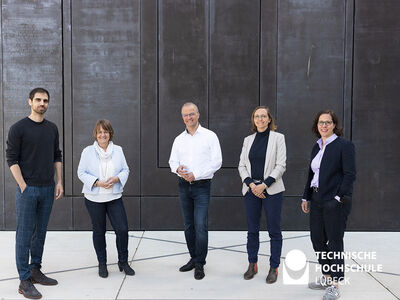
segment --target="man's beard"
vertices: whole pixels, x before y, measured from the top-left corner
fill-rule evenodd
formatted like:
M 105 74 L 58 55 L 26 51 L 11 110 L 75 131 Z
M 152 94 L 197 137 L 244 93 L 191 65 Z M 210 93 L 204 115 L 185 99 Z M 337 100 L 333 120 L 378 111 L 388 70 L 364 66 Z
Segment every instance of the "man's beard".
M 35 112 L 39 114 L 46 114 L 44 113 L 48 110 L 45 108 L 41 109 L 34 109 Z

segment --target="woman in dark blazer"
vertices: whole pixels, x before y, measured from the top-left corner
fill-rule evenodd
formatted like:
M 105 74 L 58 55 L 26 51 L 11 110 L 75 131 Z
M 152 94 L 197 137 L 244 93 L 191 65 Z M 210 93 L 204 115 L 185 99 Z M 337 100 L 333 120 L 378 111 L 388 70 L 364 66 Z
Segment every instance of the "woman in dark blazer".
M 353 143 L 340 137 L 342 133 L 336 114 L 331 110 L 325 110 L 318 113 L 313 123 L 312 131 L 319 139 L 312 149 L 308 178 L 306 183 L 301 206 L 304 213 L 310 212 L 310 228 L 311 240 L 319 262 L 322 266 L 323 276 L 314 282 L 309 282 L 309 289 L 326 289 L 323 300 L 334 300 L 341 296 L 337 285 L 344 277 L 344 258 L 339 256 L 344 251 L 343 240 L 347 218 L 350 212 L 353 187 L 356 175 L 355 158 L 355 151 Z
M 238 167 L 243 184 L 242 192 L 244 196 L 244 200 L 248 227 L 247 244 L 248 259 L 249 263 L 248 269 L 244 274 L 244 279 L 248 280 L 254 277 L 258 270 L 257 266 L 259 245 L 259 237 L 261 210 L 264 209 L 266 215 L 268 232 L 271 240 L 270 245 L 271 256 L 270 259 L 270 269 L 266 281 L 268 283 L 274 283 L 277 279 L 282 246 L 281 221 L 281 213 L 284 187 L 282 176 L 286 169 L 286 148 L 284 135 L 276 132 L 276 126 L 273 118 L 268 108 L 264 106 L 259 106 L 254 109 L 251 118 L 253 135 L 245 137 Z

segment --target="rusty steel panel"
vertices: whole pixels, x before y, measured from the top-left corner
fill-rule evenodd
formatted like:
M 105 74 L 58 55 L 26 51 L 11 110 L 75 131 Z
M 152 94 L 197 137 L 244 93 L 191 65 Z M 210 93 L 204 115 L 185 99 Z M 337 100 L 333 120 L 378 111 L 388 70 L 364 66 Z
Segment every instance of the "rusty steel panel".
M 60 136 L 60 148 L 63 149 L 62 72 L 62 40 L 61 8 L 60 1 L 54 0 L 46 0 L 38 2 L 27 1 L 11 1 L 3 0 L 2 5 L 2 37 L 3 59 L 2 63 L 3 73 L 2 84 L 3 88 L 2 92 L 4 115 L 4 142 L 6 141 L 9 129 L 12 124 L 30 114 L 30 108 L 28 104 L 29 91 L 38 86 L 46 88 L 51 95 L 49 107 L 45 118 L 57 124 Z M 5 173 L 5 184 L 4 188 L 5 202 L 5 229 L 15 229 L 16 224 L 15 207 L 15 192 L 16 184 L 7 165 L 4 165 Z M 32 16 L 41 16 L 38 19 Z
M 140 163 L 140 17 L 140 1 L 120 1 L 71 1 L 72 7 L 71 15 L 72 31 L 72 66 L 71 70 L 72 84 L 72 123 L 68 124 L 72 133 L 74 178 L 73 185 L 73 193 L 78 196 L 81 192 L 82 184 L 76 176 L 76 171 L 82 150 L 93 143 L 93 128 L 98 119 L 109 119 L 114 129 L 114 143 L 122 147 L 131 172 L 124 190 L 125 195 L 139 195 Z
M 345 0 L 325 1 L 316 0 L 310 1 L 283 0 L 278 2 L 278 46 L 277 79 L 277 106 L 278 132 L 285 134 L 287 150 L 287 171 L 284 176 L 286 190 L 285 195 L 290 196 L 298 195 L 299 201 L 304 187 L 308 170 L 311 149 L 316 140 L 311 131 L 312 122 L 317 112 L 323 109 L 333 109 L 337 114 L 340 120 L 343 121 L 344 65 Z
M 400 61 L 399 57 L 400 49 L 400 1 L 385 1 L 385 5 L 381 2 L 367 0 L 355 2 L 354 55 L 354 72 L 352 137 L 356 147 L 357 179 L 354 194 L 353 213 L 350 224 L 351 228 L 367 230 L 400 230 L 400 203 L 397 198 L 399 190 L 398 177 L 400 162 L 400 157 L 397 150 L 400 146 L 400 133 L 397 127 L 400 114 L 400 103 L 398 97 L 400 93 Z
M 208 1 L 169 0 L 159 2 L 159 18 L 158 76 L 158 134 L 159 144 L 158 154 L 160 167 L 168 167 L 168 160 L 174 138 L 184 130 L 184 125 L 181 115 L 181 106 L 186 102 L 193 102 L 198 105 L 200 112 L 200 122 L 208 128 L 208 108 L 207 104 L 208 96 L 207 86 L 208 60 L 208 42 L 207 38 L 208 28 Z

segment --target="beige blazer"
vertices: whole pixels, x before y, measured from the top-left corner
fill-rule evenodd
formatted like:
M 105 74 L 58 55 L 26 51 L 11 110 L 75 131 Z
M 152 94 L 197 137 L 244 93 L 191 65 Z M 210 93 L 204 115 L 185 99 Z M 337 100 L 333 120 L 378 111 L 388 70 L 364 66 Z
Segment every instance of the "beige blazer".
M 264 180 L 270 176 L 276 179 L 275 181 L 271 186 L 267 188 L 267 193 L 271 195 L 276 194 L 285 190 L 282 178 L 282 176 L 286 169 L 286 148 L 284 135 L 274 131 L 270 131 L 267 148 L 264 170 Z M 243 183 L 242 192 L 244 196 L 250 188 L 243 182 L 247 177 L 251 177 L 251 165 L 249 159 L 249 152 L 254 141 L 256 133 L 246 137 L 244 140 L 239 163 L 238 170 Z

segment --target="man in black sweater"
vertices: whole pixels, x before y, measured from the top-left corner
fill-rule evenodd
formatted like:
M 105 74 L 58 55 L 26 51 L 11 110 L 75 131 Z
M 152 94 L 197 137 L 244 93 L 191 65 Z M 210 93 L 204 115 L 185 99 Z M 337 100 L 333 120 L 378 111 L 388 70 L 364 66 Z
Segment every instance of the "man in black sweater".
M 57 281 L 46 276 L 41 271 L 42 256 L 49 218 L 55 195 L 57 200 L 63 195 L 62 175 L 62 156 L 59 147 L 59 137 L 58 130 L 55 124 L 45 119 L 44 116 L 49 104 L 50 96 L 48 91 L 42 88 L 34 88 L 29 95 L 29 104 L 31 108 L 31 115 L 17 122 L 11 127 L 8 135 L 6 155 L 11 172 L 18 185 L 16 193 L 16 211 L 17 219 L 16 242 L 16 263 L 20 279 L 19 292 L 27 298 L 39 300 L 42 296 L 32 283 L 39 283 L 45 285 L 57 285 Z M 54 172 L 58 183 L 54 183 Z

